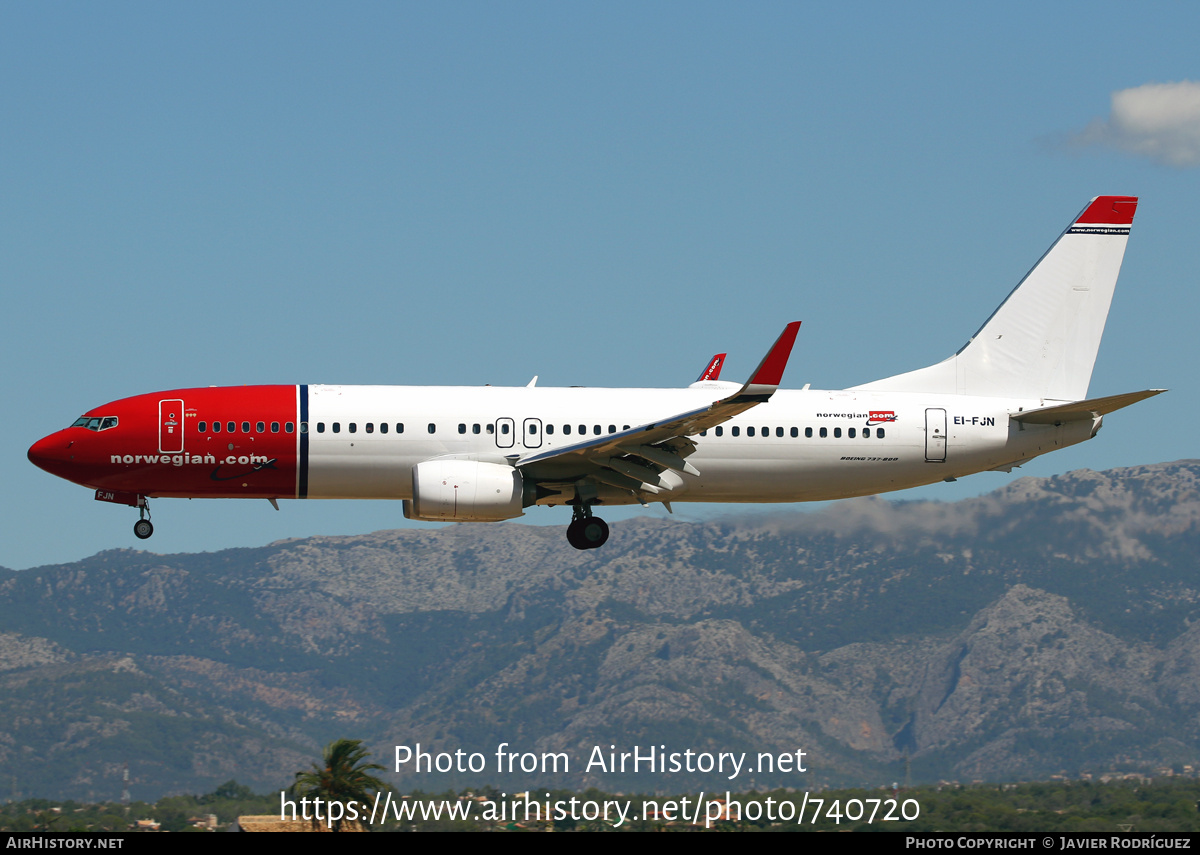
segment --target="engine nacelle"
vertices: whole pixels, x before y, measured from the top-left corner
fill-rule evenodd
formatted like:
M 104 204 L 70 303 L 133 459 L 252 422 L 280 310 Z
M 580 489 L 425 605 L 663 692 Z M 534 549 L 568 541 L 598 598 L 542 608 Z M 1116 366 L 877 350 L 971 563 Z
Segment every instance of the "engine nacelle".
M 413 500 L 404 502 L 404 514 L 407 518 L 429 521 L 499 521 L 523 516 L 523 478 L 518 470 L 508 465 L 458 459 L 424 461 L 413 467 Z

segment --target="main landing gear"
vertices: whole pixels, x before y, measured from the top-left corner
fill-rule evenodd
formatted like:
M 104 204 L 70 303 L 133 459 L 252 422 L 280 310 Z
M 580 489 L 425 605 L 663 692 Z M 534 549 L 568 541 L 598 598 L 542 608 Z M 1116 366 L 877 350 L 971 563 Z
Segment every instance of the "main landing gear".
M 584 504 L 574 505 L 573 514 L 573 519 L 568 528 L 567 533 L 568 542 L 575 548 L 581 550 L 597 548 L 603 545 L 609 537 L 609 527 L 603 519 L 593 516 L 590 505 Z
M 140 518 L 134 525 L 134 533 L 136 537 L 143 540 L 151 537 L 153 533 L 154 528 L 150 520 L 150 515 L 148 505 L 148 501 L 143 497 L 139 497 L 139 502 L 138 506 Z

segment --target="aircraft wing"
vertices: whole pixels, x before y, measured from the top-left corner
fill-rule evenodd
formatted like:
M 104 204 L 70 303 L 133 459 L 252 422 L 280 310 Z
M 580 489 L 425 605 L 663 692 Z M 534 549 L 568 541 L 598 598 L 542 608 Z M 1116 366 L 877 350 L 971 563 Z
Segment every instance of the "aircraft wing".
M 550 480 L 576 480 L 586 477 L 637 493 L 672 489 L 670 477 L 665 484 L 660 476 L 665 470 L 698 475 L 698 471 L 683 459 L 695 450 L 695 444 L 689 437 L 720 424 L 770 398 L 779 385 L 801 322 L 788 324 L 750 378 L 737 392 L 706 406 L 614 433 L 607 434 L 553 449 L 521 455 L 514 463 L 517 468 L 546 470 Z
M 1015 421 L 1033 424 L 1060 424 L 1073 421 L 1088 420 L 1128 406 L 1166 391 L 1165 389 L 1153 389 L 1047 407 L 1011 414 L 1011 418 Z

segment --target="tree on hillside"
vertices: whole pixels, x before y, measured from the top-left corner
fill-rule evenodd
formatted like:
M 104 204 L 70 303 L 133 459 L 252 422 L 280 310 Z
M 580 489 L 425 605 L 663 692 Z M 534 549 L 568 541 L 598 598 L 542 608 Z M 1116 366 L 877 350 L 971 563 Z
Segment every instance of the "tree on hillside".
M 325 748 L 321 764 L 314 764 L 309 771 L 298 772 L 291 791 L 299 798 L 320 799 L 323 806 L 321 813 L 333 831 L 340 832 L 344 826 L 354 825 L 370 816 L 371 804 L 375 794 L 389 790 L 390 786 L 371 773 L 386 770 L 382 765 L 364 762 L 369 754 L 359 740 L 339 739 Z M 330 810 L 330 805 L 341 805 L 341 810 Z M 309 815 L 314 816 L 311 808 Z

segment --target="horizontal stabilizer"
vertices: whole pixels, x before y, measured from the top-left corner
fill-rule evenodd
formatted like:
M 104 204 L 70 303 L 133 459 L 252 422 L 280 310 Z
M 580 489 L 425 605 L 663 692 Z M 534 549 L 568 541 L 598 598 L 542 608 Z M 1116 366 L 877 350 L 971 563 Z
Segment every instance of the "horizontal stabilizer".
M 1060 424 L 1068 422 L 1088 420 L 1118 410 L 1167 391 L 1163 388 L 1129 393 L 1053 406 L 1012 414 L 1011 418 L 1015 421 L 1033 424 Z

